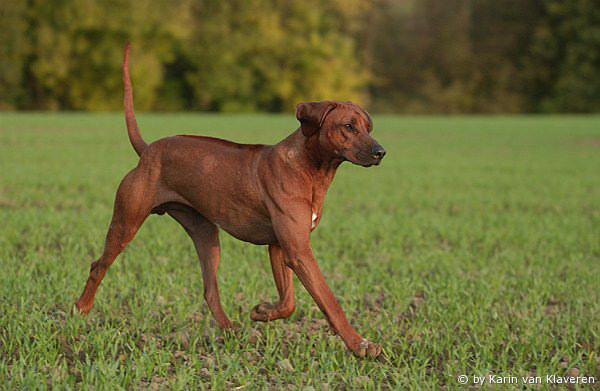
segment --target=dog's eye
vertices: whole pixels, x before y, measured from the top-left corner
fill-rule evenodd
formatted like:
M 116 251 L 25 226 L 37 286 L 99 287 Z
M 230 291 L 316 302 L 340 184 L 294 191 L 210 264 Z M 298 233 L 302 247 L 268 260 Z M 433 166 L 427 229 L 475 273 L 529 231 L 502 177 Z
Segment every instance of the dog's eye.
M 345 124 L 344 126 L 346 130 L 351 131 L 355 130 L 354 129 L 352 125 L 353 124 Z

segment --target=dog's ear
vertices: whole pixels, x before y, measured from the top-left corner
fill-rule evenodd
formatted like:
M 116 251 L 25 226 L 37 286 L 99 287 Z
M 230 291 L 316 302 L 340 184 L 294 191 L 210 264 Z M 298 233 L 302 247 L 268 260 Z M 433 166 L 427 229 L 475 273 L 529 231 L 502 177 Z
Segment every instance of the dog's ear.
M 324 101 L 320 102 L 315 102 L 299 103 L 296 107 L 296 117 L 301 124 L 302 133 L 307 137 L 311 136 L 320 129 L 328 113 L 336 107 L 336 103 L 329 101 Z

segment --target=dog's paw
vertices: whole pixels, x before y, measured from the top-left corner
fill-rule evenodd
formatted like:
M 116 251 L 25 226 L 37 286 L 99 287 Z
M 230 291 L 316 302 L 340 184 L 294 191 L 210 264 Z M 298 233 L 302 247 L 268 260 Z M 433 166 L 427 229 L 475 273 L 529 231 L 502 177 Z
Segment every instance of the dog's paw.
M 382 349 L 380 345 L 371 342 L 363 339 L 357 347 L 353 351 L 356 356 L 360 358 L 376 358 L 381 353 Z
M 251 319 L 254 321 L 259 321 L 266 322 L 275 319 L 278 311 L 277 308 L 270 303 L 265 302 L 257 305 L 252 309 L 251 314 Z
M 80 300 L 79 300 L 72 306 L 71 310 L 71 314 L 78 314 L 84 317 L 87 316 L 93 307 L 93 302 L 91 303 L 85 303 Z
M 223 318 L 225 319 L 217 320 L 217 321 L 219 328 L 224 331 L 236 331 L 241 329 L 241 325 L 237 322 L 232 322 L 227 318 Z

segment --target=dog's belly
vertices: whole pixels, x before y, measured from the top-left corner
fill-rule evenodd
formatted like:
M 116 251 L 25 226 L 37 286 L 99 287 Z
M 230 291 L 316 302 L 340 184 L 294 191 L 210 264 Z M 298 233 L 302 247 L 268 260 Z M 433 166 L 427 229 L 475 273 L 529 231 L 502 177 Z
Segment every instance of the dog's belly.
M 277 241 L 270 218 L 259 200 L 253 197 L 254 193 L 250 194 L 227 192 L 220 193 L 218 197 L 212 196 L 207 197 L 206 194 L 211 194 L 212 192 L 199 192 L 185 197 L 190 203 L 193 208 L 210 221 L 221 229 L 238 239 L 247 242 L 260 245 L 277 243 Z
M 236 238 L 240 240 L 258 245 L 277 244 L 277 239 L 275 234 L 271 225 L 257 222 L 245 224 L 246 225 L 230 224 L 224 225 L 216 224 L 217 226 Z
M 243 201 L 227 194 L 222 194 L 220 198 L 191 197 L 192 207 L 214 224 L 237 239 L 259 245 L 272 244 L 277 244 L 277 239 L 270 219 L 260 202 L 255 202 L 258 200 L 251 200 L 249 196 Z M 220 201 L 215 202 L 216 198 Z
M 218 227 L 236 238 L 243 241 L 259 245 L 272 244 L 277 244 L 277 239 L 270 218 L 260 203 L 250 202 L 247 198 L 244 203 L 237 199 L 223 195 L 220 197 L 203 197 L 196 194 L 192 195 L 183 193 L 183 195 L 174 193 L 176 195 L 169 198 L 169 202 L 177 202 L 188 206 L 192 208 Z

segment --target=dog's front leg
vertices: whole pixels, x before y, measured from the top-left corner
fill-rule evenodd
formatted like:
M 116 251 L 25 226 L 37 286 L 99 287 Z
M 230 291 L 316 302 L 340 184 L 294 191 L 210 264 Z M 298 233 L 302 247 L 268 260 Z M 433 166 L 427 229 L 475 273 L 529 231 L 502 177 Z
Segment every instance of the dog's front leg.
M 300 280 L 346 345 L 351 350 L 359 357 L 367 356 L 373 358 L 379 355 L 381 347 L 362 338 L 352 327 L 349 323 L 339 303 L 328 286 L 313 255 L 309 240 L 311 216 L 310 209 L 306 212 L 294 214 L 293 218 L 282 214 L 273 218 L 273 222 L 276 234 L 284 253 L 285 264 L 294 271 Z
M 265 322 L 278 319 L 284 319 L 290 317 L 294 311 L 295 307 L 294 300 L 293 271 L 285 264 L 283 252 L 279 245 L 269 245 L 269 254 L 274 278 L 279 295 L 279 302 L 275 304 L 267 303 L 261 303 L 254 307 L 251 314 L 251 318 L 256 321 L 263 321 Z

